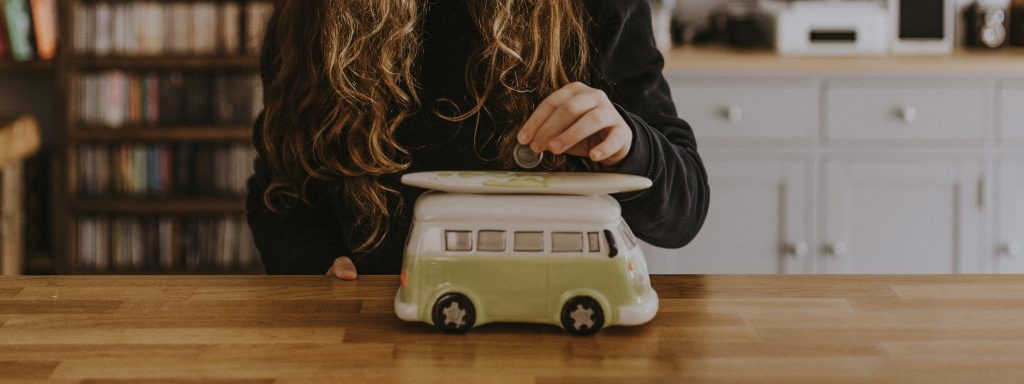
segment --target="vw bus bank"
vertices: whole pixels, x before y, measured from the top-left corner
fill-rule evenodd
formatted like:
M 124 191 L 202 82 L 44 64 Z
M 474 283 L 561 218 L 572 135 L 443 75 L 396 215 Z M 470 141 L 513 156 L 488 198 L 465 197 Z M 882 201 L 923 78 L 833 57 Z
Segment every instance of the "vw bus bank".
M 395 312 L 401 320 L 427 322 L 446 332 L 461 333 L 483 324 L 495 322 L 545 323 L 560 326 L 575 335 L 590 335 L 607 326 L 645 324 L 658 312 L 658 296 L 651 287 L 645 260 L 635 237 L 621 217 L 619 203 L 608 194 L 646 189 L 652 184 L 647 178 L 626 175 L 588 173 L 441 172 L 405 174 L 403 184 L 428 189 L 415 203 L 413 221 L 405 251 L 400 287 L 395 299 Z

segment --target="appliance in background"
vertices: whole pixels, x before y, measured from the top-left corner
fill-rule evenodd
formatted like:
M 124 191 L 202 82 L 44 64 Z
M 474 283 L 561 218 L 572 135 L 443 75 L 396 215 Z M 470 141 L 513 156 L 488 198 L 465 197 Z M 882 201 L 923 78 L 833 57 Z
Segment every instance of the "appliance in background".
M 708 32 L 711 27 L 711 16 L 722 4 L 723 0 L 679 0 L 676 5 L 673 16 L 673 40 L 678 44 L 688 44 L 706 41 Z
M 1002 47 L 1007 40 L 1007 13 L 1004 8 L 975 2 L 968 7 L 963 13 L 965 26 L 965 46 L 979 48 L 985 48 L 992 49 Z
M 1024 0 L 1013 0 L 1010 10 L 1011 15 L 1010 28 L 1010 43 L 1017 46 L 1024 46 Z
M 771 46 L 771 32 L 770 21 L 754 0 L 677 0 L 672 21 L 672 40 L 677 45 L 702 44 L 722 44 L 737 48 L 750 48 Z
M 891 51 L 896 54 L 951 54 L 954 48 L 954 25 L 955 19 L 954 0 L 889 0 L 889 6 L 892 31 Z
M 876 1 L 799 1 L 787 3 L 783 6 L 774 7 L 775 45 L 778 52 L 783 55 L 824 56 L 878 56 L 887 54 L 889 46 L 889 17 L 886 4 Z
M 737 48 L 752 48 L 766 46 L 770 46 L 771 41 L 768 37 L 771 29 L 765 26 L 768 22 L 764 13 L 753 3 L 740 1 L 733 1 L 725 4 L 714 11 L 710 17 L 711 23 L 710 30 L 715 40 L 722 42 L 729 46 Z

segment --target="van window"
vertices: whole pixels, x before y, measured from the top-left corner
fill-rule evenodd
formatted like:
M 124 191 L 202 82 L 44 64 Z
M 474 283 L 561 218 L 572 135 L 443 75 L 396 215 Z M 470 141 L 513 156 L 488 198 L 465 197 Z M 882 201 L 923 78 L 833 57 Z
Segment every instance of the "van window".
M 501 252 L 506 250 L 506 231 L 488 230 L 481 230 L 478 234 L 478 251 Z
M 543 237 L 543 232 L 515 232 L 514 237 L 514 251 L 521 252 L 540 252 L 544 250 Z
M 615 258 L 618 254 L 618 248 L 614 237 L 611 231 L 606 228 L 603 232 L 607 241 L 609 250 L 607 255 L 611 258 Z
M 453 231 L 445 231 L 446 243 L 446 251 L 471 251 L 473 246 L 472 243 L 472 231 Z
M 622 236 L 626 241 L 629 249 L 634 248 L 637 244 L 637 240 L 633 234 L 624 221 L 621 221 L 619 227 L 619 229 Z
M 588 235 L 589 251 L 592 252 L 600 252 L 600 243 L 599 236 L 598 232 L 588 232 L 587 235 Z
M 555 232 L 551 234 L 552 240 L 552 252 L 583 252 L 583 237 L 581 232 Z

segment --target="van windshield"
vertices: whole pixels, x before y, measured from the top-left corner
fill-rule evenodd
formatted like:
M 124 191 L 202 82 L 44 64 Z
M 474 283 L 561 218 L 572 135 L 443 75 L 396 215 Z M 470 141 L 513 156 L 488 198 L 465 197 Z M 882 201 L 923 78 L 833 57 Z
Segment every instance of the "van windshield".
M 627 243 L 628 249 L 632 249 L 636 247 L 637 243 L 637 240 L 625 222 L 626 221 L 621 221 L 619 227 L 620 233 Z
M 606 240 L 608 244 L 609 252 L 608 254 L 609 258 L 615 258 L 618 254 L 618 248 L 616 244 L 615 238 L 610 230 L 605 229 L 603 232 L 605 236 Z

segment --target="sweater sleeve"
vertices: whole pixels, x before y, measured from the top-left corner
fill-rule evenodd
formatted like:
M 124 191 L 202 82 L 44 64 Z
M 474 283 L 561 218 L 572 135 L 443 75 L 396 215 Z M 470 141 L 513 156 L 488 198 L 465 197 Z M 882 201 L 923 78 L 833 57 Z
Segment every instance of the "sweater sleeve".
M 280 207 L 277 211 L 271 210 L 264 202 L 263 196 L 271 180 L 270 170 L 261 156 L 257 156 L 254 166 L 254 175 L 248 180 L 247 217 L 254 239 L 265 269 L 268 274 L 288 274 L 309 275 L 326 273 L 336 258 L 342 256 L 352 256 L 342 240 L 343 232 L 330 202 L 330 188 L 322 184 L 311 184 L 307 191 L 307 203 L 294 198 L 278 197 Z M 258 135 L 262 120 L 262 115 L 256 124 L 254 140 L 259 140 Z
M 613 196 L 621 203 L 624 218 L 639 238 L 655 246 L 677 248 L 687 245 L 697 234 L 705 221 L 709 205 L 709 190 L 706 172 L 697 150 L 696 140 L 690 125 L 678 117 L 667 83 L 662 74 L 664 59 L 656 47 L 651 26 L 651 10 L 646 0 L 608 0 L 602 2 L 596 13 L 598 35 L 595 42 L 597 51 L 599 76 L 597 83 L 609 96 L 633 132 L 633 143 L 625 159 L 607 171 L 645 176 L 653 181 L 653 186 L 647 190 Z
M 257 157 L 254 163 L 254 174 L 247 182 L 248 191 L 246 205 L 248 222 L 265 269 L 268 274 L 325 274 L 337 257 L 351 255 L 343 240 L 343 232 L 332 203 L 331 188 L 324 183 L 315 182 L 308 185 L 306 203 L 294 198 L 278 197 L 279 206 L 277 211 L 270 209 L 265 203 L 263 197 L 272 179 L 272 175 L 261 148 L 263 117 L 262 112 L 253 128 L 253 141 L 257 150 Z M 277 51 L 275 39 L 276 11 L 268 26 L 261 59 L 262 78 L 265 87 L 275 73 Z

